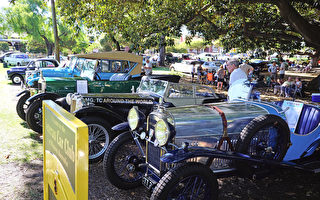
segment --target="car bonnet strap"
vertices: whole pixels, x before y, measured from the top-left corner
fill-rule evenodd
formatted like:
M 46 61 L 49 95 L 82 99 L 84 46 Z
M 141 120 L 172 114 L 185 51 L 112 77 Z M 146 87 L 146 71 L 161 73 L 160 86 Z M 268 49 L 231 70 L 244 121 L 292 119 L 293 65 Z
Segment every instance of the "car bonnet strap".
M 233 152 L 234 150 L 234 149 L 229 136 L 228 137 L 227 126 L 227 121 L 226 117 L 224 113 L 221 109 L 216 106 L 210 105 L 206 105 L 209 107 L 217 111 L 221 117 L 223 126 L 223 134 L 219 141 L 217 149 L 220 150 L 221 147 L 224 141 L 227 141 L 229 147 Z

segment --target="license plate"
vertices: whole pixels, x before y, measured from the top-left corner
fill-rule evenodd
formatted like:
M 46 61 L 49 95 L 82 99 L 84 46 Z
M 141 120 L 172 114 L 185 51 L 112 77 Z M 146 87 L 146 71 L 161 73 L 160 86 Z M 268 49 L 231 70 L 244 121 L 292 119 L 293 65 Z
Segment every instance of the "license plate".
M 154 185 L 156 184 L 148 177 L 145 177 L 145 175 L 142 179 L 142 183 L 149 191 L 153 186 Z

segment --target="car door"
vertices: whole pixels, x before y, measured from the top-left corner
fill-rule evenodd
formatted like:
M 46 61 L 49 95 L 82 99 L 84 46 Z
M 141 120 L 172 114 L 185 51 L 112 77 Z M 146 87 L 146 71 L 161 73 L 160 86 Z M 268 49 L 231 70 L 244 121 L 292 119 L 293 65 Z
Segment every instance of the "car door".
M 165 101 L 168 102 L 172 103 L 174 106 L 178 106 L 191 105 L 195 104 L 194 89 L 192 84 L 184 84 L 174 83 L 170 83 L 168 87 L 168 92 L 167 92 L 165 97 Z

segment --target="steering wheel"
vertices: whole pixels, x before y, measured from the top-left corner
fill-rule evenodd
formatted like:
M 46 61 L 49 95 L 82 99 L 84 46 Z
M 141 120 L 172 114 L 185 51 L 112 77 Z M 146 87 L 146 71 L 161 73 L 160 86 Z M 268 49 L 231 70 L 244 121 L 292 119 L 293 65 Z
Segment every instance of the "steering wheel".
M 100 81 L 102 80 L 100 76 L 99 76 L 97 72 L 94 73 L 96 79 Z

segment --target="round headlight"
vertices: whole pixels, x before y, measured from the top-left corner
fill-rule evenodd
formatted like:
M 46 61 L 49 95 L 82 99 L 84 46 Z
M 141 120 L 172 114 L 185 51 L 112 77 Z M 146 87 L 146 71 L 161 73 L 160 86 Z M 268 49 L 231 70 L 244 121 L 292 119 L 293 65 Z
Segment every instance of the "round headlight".
M 166 145 L 169 139 L 170 133 L 170 129 L 168 124 L 162 119 L 161 119 L 156 123 L 155 128 L 155 136 L 159 144 L 159 146 L 163 146 Z
M 131 129 L 131 130 L 135 130 L 138 126 L 139 120 L 139 114 L 138 110 L 134 107 L 132 108 L 131 108 L 128 114 L 128 122 Z

